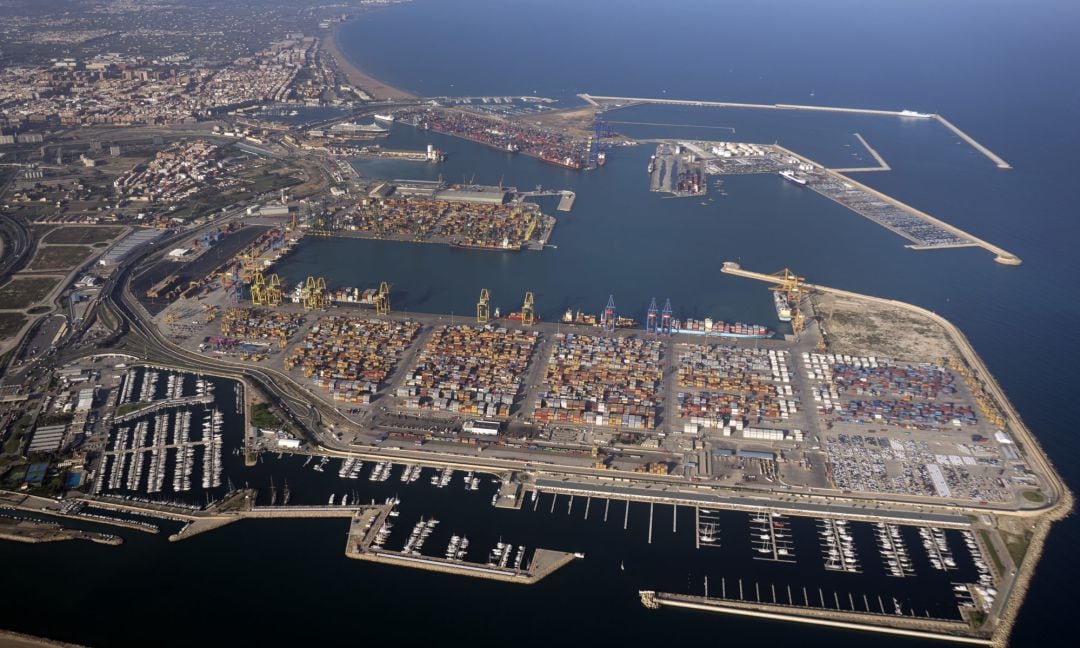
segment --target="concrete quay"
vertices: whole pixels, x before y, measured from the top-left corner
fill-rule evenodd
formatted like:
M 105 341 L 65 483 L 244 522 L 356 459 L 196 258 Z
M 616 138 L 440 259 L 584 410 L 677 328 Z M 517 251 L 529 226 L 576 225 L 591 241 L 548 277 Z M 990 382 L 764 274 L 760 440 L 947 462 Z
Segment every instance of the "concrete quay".
M 959 237 L 969 240 L 970 244 L 966 243 L 948 247 L 966 247 L 971 245 L 983 248 L 995 255 L 995 262 L 1003 265 L 1016 266 L 1021 265 L 1022 261 L 1018 256 L 950 224 L 895 199 L 847 176 L 834 169 L 829 169 L 822 167 L 825 172 L 875 197 L 880 200 L 891 204 L 919 218 Z M 781 146 L 774 144 L 773 148 L 785 154 L 798 159 L 804 163 L 819 167 L 820 165 L 805 157 Z M 910 236 L 899 230 L 878 222 L 899 235 L 912 240 Z M 920 249 L 920 246 L 914 245 L 912 249 Z M 934 249 L 947 246 L 934 246 Z
M 973 636 L 969 627 L 963 622 L 882 613 L 847 611 L 836 609 L 793 605 L 762 603 L 648 591 L 640 591 L 639 595 L 644 606 L 650 609 L 672 607 L 735 615 L 896 635 L 974 645 L 995 645 L 994 641 L 988 638 Z
M 1000 169 L 1012 169 L 1011 165 L 939 114 L 933 113 L 921 113 L 905 111 L 791 104 L 764 104 L 654 98 L 601 96 L 582 93 L 577 96 L 593 106 L 602 106 L 604 102 L 616 102 L 628 105 L 649 104 L 704 107 L 805 111 L 840 113 L 922 119 L 933 119 L 941 124 L 989 159 Z
M 752 512 L 766 509 L 793 516 L 810 516 L 822 518 L 841 518 L 855 521 L 882 522 L 919 526 L 932 526 L 940 528 L 967 529 L 973 524 L 967 516 L 903 510 L 889 510 L 860 506 L 779 500 L 765 495 L 757 496 L 726 496 L 717 494 L 687 492 L 676 489 L 670 490 L 602 482 L 590 483 L 541 478 L 537 480 L 532 490 L 537 492 L 641 502 Z

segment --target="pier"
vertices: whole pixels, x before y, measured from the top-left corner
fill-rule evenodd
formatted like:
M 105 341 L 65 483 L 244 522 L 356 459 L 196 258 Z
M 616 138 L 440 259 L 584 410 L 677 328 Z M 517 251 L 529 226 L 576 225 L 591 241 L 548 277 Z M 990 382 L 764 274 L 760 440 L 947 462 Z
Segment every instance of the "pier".
M 767 498 L 763 496 L 725 496 L 641 487 L 611 483 L 584 483 L 541 478 L 536 481 L 535 490 L 545 493 L 609 498 L 628 502 L 624 516 L 624 529 L 628 518 L 629 502 L 661 503 L 750 512 L 759 512 L 764 509 L 790 515 L 822 517 L 874 522 L 881 521 L 919 526 L 930 525 L 943 528 L 969 529 L 973 523 L 966 516 L 915 511 L 889 510 L 849 505 L 788 501 Z
M 962 240 L 954 245 L 935 244 L 931 245 L 920 244 L 912 235 L 879 219 L 870 219 L 916 244 L 908 246 L 914 250 L 975 246 L 980 247 L 994 254 L 996 262 L 1003 265 L 1016 266 L 1021 265 L 1022 261 L 1018 256 L 950 224 L 857 181 L 835 170 L 827 169 L 807 158 L 774 143 L 773 148 L 804 163 L 816 168 L 820 167 L 824 173 L 835 178 L 839 181 L 881 201 L 892 205 L 906 213 L 934 226 Z M 817 190 L 814 183 L 810 183 L 809 188 L 849 208 L 830 194 Z
M 527 567 L 522 569 L 437 557 L 384 549 L 375 540 L 389 517 L 394 505 L 389 503 L 381 506 L 361 507 L 360 511 L 352 514 L 345 552 L 346 556 L 354 559 L 452 574 L 519 584 L 534 584 L 555 571 L 583 555 L 537 548 Z
M 122 423 L 139 418 L 148 414 L 152 414 L 164 409 L 200 404 L 205 405 L 213 403 L 214 399 L 213 394 L 206 394 L 156 401 L 152 402 L 144 407 L 113 418 L 113 424 Z
M 680 106 L 780 110 L 823 112 L 896 117 L 907 119 L 934 119 L 989 159 L 1000 169 L 1012 169 L 1011 165 L 939 114 L 933 113 L 920 113 L 908 110 L 890 110 L 791 104 L 764 104 L 655 98 L 599 96 L 583 93 L 576 95 L 592 106 L 602 107 L 604 103 L 617 103 L 621 107 L 643 104 L 672 105 Z
M 963 622 L 905 615 L 885 613 L 883 607 L 877 612 L 866 611 L 848 610 L 836 608 L 803 606 L 779 603 L 766 603 L 647 591 L 640 591 L 641 603 L 647 608 L 672 607 L 792 622 L 947 641 L 972 645 L 994 645 L 993 640 L 969 635 L 969 627 Z M 838 595 L 834 592 L 834 599 L 839 600 Z
M 860 142 L 867 152 L 871 154 L 879 166 L 871 167 L 834 168 L 829 170 L 838 173 L 872 172 L 887 171 L 891 171 L 891 168 L 884 159 L 865 139 L 860 133 L 854 133 L 854 137 Z

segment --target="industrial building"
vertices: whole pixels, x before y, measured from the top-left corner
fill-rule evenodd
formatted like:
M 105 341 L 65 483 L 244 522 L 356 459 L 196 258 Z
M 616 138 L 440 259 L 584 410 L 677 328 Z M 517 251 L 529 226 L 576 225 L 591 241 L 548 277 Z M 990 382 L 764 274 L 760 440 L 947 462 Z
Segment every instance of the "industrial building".
M 463 430 L 467 433 L 492 436 L 497 435 L 502 427 L 500 421 L 482 420 L 472 420 L 463 425 Z
M 104 266 L 114 266 L 126 258 L 142 245 L 151 243 L 165 234 L 165 230 L 153 229 L 136 230 L 118 242 L 98 260 L 98 264 Z
M 27 450 L 28 453 L 41 452 L 53 452 L 58 451 L 66 430 L 66 425 L 48 426 L 38 427 L 35 431 Z

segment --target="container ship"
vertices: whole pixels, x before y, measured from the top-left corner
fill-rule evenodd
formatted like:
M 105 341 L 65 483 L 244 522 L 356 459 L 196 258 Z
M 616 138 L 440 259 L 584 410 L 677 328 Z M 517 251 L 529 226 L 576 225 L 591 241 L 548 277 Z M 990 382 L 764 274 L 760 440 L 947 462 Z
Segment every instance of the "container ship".
M 585 313 L 579 310 L 575 313 L 572 309 L 567 309 L 562 318 L 562 323 L 574 325 L 587 326 L 604 326 L 604 317 Z M 633 328 L 638 326 L 638 322 L 632 318 L 617 316 L 615 320 L 615 328 Z
M 579 170 L 583 167 L 580 162 L 569 156 L 565 157 L 560 157 L 544 154 L 537 154 L 535 157 L 544 162 L 573 170 Z
M 330 301 L 340 303 L 373 306 L 378 291 L 373 288 L 362 290 L 358 288 L 350 287 L 344 287 L 332 292 L 330 296 Z
M 807 186 L 807 180 L 797 175 L 793 171 L 787 170 L 783 170 L 779 172 L 780 176 L 791 182 L 800 186 Z
M 731 323 L 705 318 L 704 320 L 688 319 L 681 321 L 676 319 L 673 323 L 672 332 L 684 334 L 738 338 L 766 339 L 773 336 L 773 332 L 764 326 L 755 324 L 746 324 L 738 322 Z
M 773 293 L 774 303 L 778 319 L 782 322 L 788 322 L 792 321 L 792 310 L 791 305 L 785 294 L 779 291 L 774 291 Z

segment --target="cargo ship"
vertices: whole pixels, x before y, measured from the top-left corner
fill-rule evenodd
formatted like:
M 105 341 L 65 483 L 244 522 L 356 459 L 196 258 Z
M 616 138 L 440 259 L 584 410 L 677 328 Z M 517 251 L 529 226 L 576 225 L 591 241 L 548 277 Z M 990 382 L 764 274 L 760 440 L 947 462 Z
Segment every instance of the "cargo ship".
M 516 311 L 509 314 L 506 319 L 513 321 L 523 321 L 524 318 L 522 312 Z M 535 316 L 535 322 L 540 320 L 539 316 Z M 495 317 L 498 318 L 498 312 L 496 311 Z
M 774 291 L 773 293 L 774 303 L 778 319 L 782 322 L 788 322 L 792 321 L 792 310 L 791 305 L 785 294 L 779 291 Z
M 581 163 L 569 156 L 562 158 L 544 154 L 537 154 L 535 157 L 544 162 L 573 170 L 579 170 L 583 167 Z
M 648 173 L 651 174 L 655 171 L 655 160 L 657 156 L 653 155 L 650 157 L 650 161 L 647 168 Z
M 764 326 L 755 324 L 746 324 L 738 322 L 731 323 L 705 318 L 704 320 L 688 319 L 683 321 L 675 320 L 672 327 L 672 333 L 683 334 L 740 338 L 765 339 L 772 337 L 774 332 Z
M 793 171 L 787 170 L 783 170 L 779 172 L 780 176 L 791 182 L 800 186 L 807 186 L 807 180 L 797 175 Z
M 362 290 L 358 288 L 350 287 L 344 287 L 334 291 L 330 294 L 330 301 L 338 303 L 354 304 L 358 305 L 373 306 L 378 291 L 373 288 Z M 302 284 L 297 287 L 302 294 Z
M 604 325 L 604 319 L 602 315 L 598 316 L 585 313 L 579 310 L 575 313 L 572 309 L 567 309 L 562 318 L 562 323 L 574 325 L 599 327 Z M 615 328 L 634 328 L 638 326 L 638 322 L 632 318 L 617 316 L 615 320 Z

